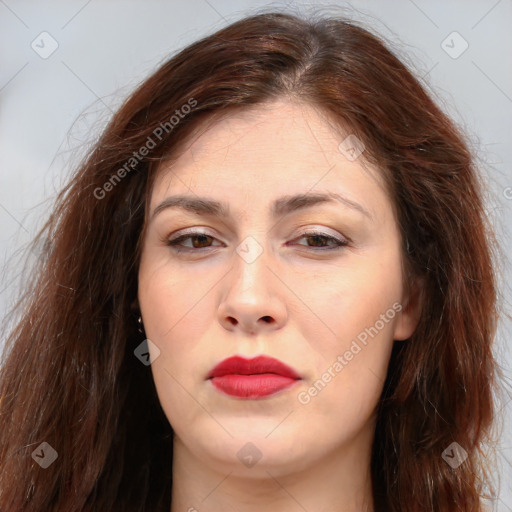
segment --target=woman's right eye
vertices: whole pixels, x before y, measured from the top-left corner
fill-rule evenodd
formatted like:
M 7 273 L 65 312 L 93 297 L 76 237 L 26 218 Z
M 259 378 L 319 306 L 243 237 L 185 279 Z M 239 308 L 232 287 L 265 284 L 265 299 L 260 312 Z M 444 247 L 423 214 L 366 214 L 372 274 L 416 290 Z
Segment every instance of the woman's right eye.
M 212 247 L 211 245 L 207 245 L 216 239 L 210 235 L 200 232 L 189 232 L 189 233 L 181 235 L 173 239 L 167 239 L 166 244 L 175 248 L 179 251 L 188 250 L 200 249 Z M 191 245 L 186 246 L 182 243 L 187 240 L 191 240 Z

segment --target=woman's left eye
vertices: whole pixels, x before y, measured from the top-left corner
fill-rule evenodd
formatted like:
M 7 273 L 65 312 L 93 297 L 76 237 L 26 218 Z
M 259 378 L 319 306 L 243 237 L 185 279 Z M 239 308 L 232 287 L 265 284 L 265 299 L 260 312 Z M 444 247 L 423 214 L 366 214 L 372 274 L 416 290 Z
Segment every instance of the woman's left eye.
M 319 232 L 308 232 L 302 234 L 297 240 L 303 239 L 307 239 L 310 243 L 314 244 L 307 247 L 316 249 L 325 250 L 329 250 L 336 249 L 348 245 L 348 240 L 343 239 L 332 236 L 325 233 Z M 332 244 L 331 247 L 324 247 L 328 244 Z
M 178 252 L 182 251 L 198 249 L 206 249 L 214 246 L 209 244 L 216 240 L 213 236 L 200 232 L 190 232 L 172 239 L 165 239 L 166 244 L 175 248 Z M 312 231 L 304 233 L 299 237 L 294 240 L 306 239 L 308 243 L 306 247 L 317 250 L 333 250 L 348 245 L 350 241 L 321 232 Z M 184 241 L 190 241 L 192 245 L 183 245 Z

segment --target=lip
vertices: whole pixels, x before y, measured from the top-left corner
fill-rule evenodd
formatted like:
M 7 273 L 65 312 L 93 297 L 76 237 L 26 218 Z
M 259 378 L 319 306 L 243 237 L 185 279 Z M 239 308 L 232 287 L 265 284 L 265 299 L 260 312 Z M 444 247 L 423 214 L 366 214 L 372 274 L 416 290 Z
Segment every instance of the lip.
M 255 399 L 269 396 L 289 388 L 302 378 L 295 370 L 279 360 L 266 356 L 259 356 L 251 359 L 247 359 L 239 356 L 235 356 L 223 360 L 210 371 L 207 378 L 217 390 L 231 396 L 247 399 Z

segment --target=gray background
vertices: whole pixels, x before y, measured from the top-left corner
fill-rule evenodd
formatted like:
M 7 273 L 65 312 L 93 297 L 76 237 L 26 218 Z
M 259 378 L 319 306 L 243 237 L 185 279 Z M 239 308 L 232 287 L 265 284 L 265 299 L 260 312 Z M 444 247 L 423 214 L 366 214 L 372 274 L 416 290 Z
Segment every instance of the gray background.
M 20 288 L 22 280 L 21 252 L 46 217 L 56 194 L 123 98 L 160 63 L 176 50 L 240 17 L 258 11 L 265 6 L 284 7 L 287 3 L 250 0 L 113 1 L 90 0 L 58 2 L 0 0 L 0 266 L 0 307 L 4 328 L 8 323 L 5 314 Z M 343 13 L 366 22 L 387 39 L 423 80 L 441 105 L 466 132 L 480 160 L 489 190 L 488 209 L 502 245 L 503 257 L 501 280 L 503 307 L 508 311 L 511 294 L 508 285 L 511 269 L 506 256 L 511 249 L 512 157 L 512 41 L 509 34 L 512 12 L 512 0 L 450 1 L 402 0 L 381 1 L 328 2 L 287 2 L 291 9 L 306 13 L 309 6 L 329 6 L 326 12 Z M 512 511 L 512 394 L 506 386 L 498 399 L 504 425 L 498 452 L 498 465 L 501 482 L 500 494 L 491 505 L 495 511 Z M 504 382 L 511 382 L 510 321 L 502 321 L 496 352 L 504 373 Z M 52 44 L 59 45 L 53 55 L 45 56 Z M 28 258 L 37 258 L 36 250 Z

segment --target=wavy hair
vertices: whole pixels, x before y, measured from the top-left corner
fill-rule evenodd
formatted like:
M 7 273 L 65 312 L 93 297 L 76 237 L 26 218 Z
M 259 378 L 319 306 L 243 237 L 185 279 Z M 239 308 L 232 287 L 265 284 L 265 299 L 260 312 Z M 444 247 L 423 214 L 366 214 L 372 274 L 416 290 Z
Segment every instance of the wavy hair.
M 379 408 L 372 454 L 372 483 L 376 511 L 478 512 L 486 472 L 481 453 L 493 420 L 493 390 L 496 368 L 492 352 L 497 320 L 495 275 L 492 259 L 493 235 L 485 215 L 481 182 L 468 144 L 456 125 L 443 113 L 405 64 L 377 37 L 354 21 L 337 17 L 309 17 L 269 11 L 240 20 L 188 46 L 165 62 L 127 98 L 60 195 L 38 238 L 48 240 L 48 249 L 34 276 L 34 282 L 16 306 L 19 318 L 8 338 L 0 382 L 0 509 L 4 511 L 167 511 L 171 509 L 172 431 L 158 400 L 150 370 L 133 355 L 143 338 L 136 326 L 137 274 L 151 188 L 159 163 L 175 157 L 194 131 L 211 119 L 285 96 L 314 106 L 343 130 L 356 135 L 367 147 L 363 158 L 381 171 L 396 212 L 403 243 L 403 255 L 408 280 L 421 279 L 423 312 L 412 338 L 395 343 Z M 44 470 L 31 454 L 45 441 L 58 452 L 58 459 Z M 452 468 L 441 455 L 455 441 L 468 453 L 460 467 Z

